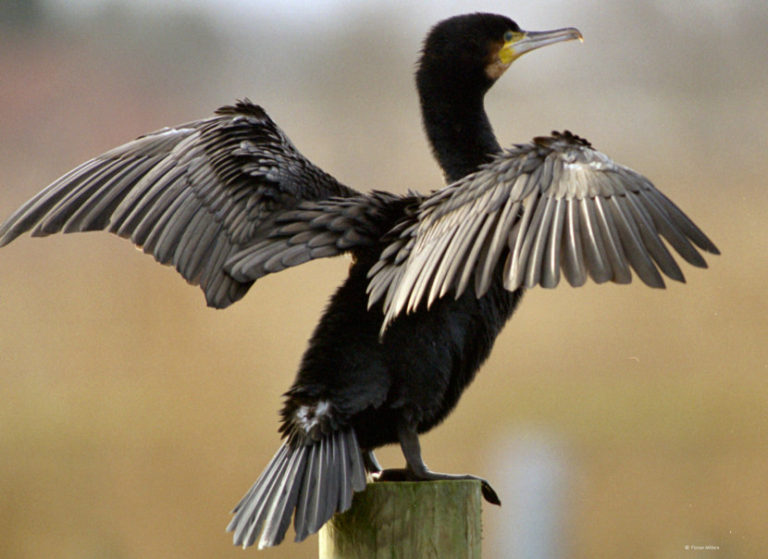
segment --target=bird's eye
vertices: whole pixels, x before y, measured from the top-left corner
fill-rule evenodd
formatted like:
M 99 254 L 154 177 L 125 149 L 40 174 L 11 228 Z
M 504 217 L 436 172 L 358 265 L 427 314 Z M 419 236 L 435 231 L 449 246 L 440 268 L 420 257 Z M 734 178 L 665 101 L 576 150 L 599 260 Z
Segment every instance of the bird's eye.
M 512 31 L 508 31 L 504 34 L 504 38 L 503 36 L 505 42 L 511 42 L 514 36 L 514 35 Z

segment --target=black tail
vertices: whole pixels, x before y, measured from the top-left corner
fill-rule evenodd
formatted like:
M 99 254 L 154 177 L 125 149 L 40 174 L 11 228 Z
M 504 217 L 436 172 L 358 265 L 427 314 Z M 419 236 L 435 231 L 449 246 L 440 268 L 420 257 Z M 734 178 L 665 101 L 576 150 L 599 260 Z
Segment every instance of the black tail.
M 351 506 L 353 493 L 361 491 L 366 487 L 365 472 L 360 451 L 354 431 L 349 429 L 329 433 L 318 441 L 308 444 L 287 440 L 280 448 L 260 477 L 233 510 L 234 517 L 226 529 L 234 532 L 233 541 L 235 545 L 250 546 L 258 540 L 258 549 L 278 545 L 283 539 L 295 509 L 294 524 L 297 542 L 316 532 L 337 512 L 343 512 Z

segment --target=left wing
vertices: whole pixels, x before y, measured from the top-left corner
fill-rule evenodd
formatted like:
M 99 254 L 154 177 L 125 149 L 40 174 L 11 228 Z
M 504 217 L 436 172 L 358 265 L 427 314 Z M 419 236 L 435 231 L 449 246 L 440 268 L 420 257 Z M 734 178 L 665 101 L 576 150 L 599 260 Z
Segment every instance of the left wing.
M 385 325 L 402 312 L 410 312 L 452 292 L 458 299 L 472 282 L 478 298 L 487 292 L 499 259 L 504 257 L 503 280 L 507 290 L 533 286 L 556 287 L 562 273 L 573 287 L 585 284 L 588 274 L 596 282 L 630 283 L 631 267 L 646 284 L 653 287 L 665 287 L 660 271 L 672 279 L 684 281 L 683 273 L 661 239 L 662 236 L 689 264 L 706 268 L 706 262 L 694 246 L 718 255 L 716 245 L 672 202 L 656 189 L 648 179 L 593 149 L 588 142 L 566 131 L 506 150 L 477 171 L 425 198 L 412 222 L 401 223 L 379 263 L 370 271 L 369 304 L 384 299 Z
M 355 231 L 334 231 L 342 244 L 319 228 L 314 226 L 312 243 L 295 246 L 259 268 L 259 276 L 248 276 L 247 266 L 240 266 L 237 279 L 228 273 L 228 266 L 237 266 L 246 250 L 269 239 L 278 216 L 305 203 L 359 196 L 357 192 L 341 184 L 304 157 L 262 108 L 246 100 L 221 108 L 211 117 L 150 133 L 85 162 L 41 191 L 0 225 L 0 248 L 29 230 L 35 237 L 60 232 L 105 230 L 129 239 L 162 264 L 173 265 L 188 282 L 201 286 L 209 306 L 223 308 L 240 299 L 260 275 L 315 258 L 333 256 L 346 250 Z M 353 228 L 359 221 L 347 220 L 346 224 Z M 333 204 L 327 209 L 333 215 Z

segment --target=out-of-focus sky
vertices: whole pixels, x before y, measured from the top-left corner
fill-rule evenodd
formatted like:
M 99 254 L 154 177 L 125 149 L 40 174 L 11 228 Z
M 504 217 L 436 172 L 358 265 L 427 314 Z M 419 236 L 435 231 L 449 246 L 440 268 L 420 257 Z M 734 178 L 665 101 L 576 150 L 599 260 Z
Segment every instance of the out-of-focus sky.
M 509 14 L 523 26 L 547 23 L 569 15 L 592 12 L 599 7 L 597 2 L 576 2 L 565 0 L 542 0 L 535 2 L 513 2 L 498 0 L 475 1 L 471 0 L 453 0 L 418 2 L 390 2 L 382 0 L 215 0 L 134 0 L 124 4 L 132 11 L 139 13 L 173 13 L 182 10 L 198 13 L 209 20 L 231 28 L 252 29 L 256 18 L 267 18 L 277 24 L 306 29 L 318 26 L 344 25 L 361 13 L 398 12 L 408 24 L 416 28 L 429 25 L 440 19 L 454 14 L 481 11 Z M 715 0 L 697 0 L 693 2 L 679 2 L 672 0 L 648 0 L 641 3 L 663 15 L 667 19 L 689 26 L 697 25 L 728 26 L 741 9 L 754 9 L 760 0 L 737 0 L 730 2 Z M 50 9 L 64 17 L 93 15 L 111 4 L 122 4 L 113 0 L 44 0 Z
M 499 557 L 512 545 L 501 539 L 540 518 L 563 557 L 694 557 L 685 545 L 718 545 L 707 557 L 753 558 L 768 550 L 768 446 L 768 347 L 766 189 L 768 133 L 768 4 L 762 0 L 675 2 L 212 2 L 47 0 L 40 19 L 0 33 L 0 220 L 49 182 L 86 159 L 147 131 L 208 115 L 217 107 L 246 95 L 263 106 L 306 156 L 357 189 L 428 190 L 441 187 L 441 177 L 422 134 L 413 82 L 414 65 L 425 31 L 442 17 L 477 10 L 504 12 L 526 29 L 578 26 L 586 40 L 546 48 L 518 60 L 485 99 L 488 112 L 502 146 L 565 127 L 583 135 L 611 157 L 642 172 L 695 219 L 724 252 L 705 271 L 682 266 L 688 282 L 653 291 L 640 285 L 531 290 L 453 415 L 422 439 L 425 459 L 433 469 L 486 475 L 501 490 L 504 508 L 485 508 L 485 557 Z M 222 312 L 205 308 L 201 292 L 123 241 L 103 233 L 17 240 L 0 253 L 0 557 L 243 557 L 223 532 L 230 510 L 278 447 L 277 411 L 325 301 L 348 269 L 345 259 L 316 262 L 260 280 L 241 302 Z M 314 540 L 260 553 L 259 557 L 316 557 Z M 386 466 L 400 466 L 400 450 L 390 447 L 378 455 Z
M 474 11 L 489 11 L 504 12 L 510 9 L 509 2 L 496 1 L 474 2 L 463 0 L 449 0 L 438 2 L 387 2 L 380 0 L 287 0 L 283 1 L 237 0 L 186 0 L 182 2 L 171 0 L 135 0 L 129 4 L 132 10 L 150 12 L 178 10 L 180 6 L 188 10 L 198 10 L 207 17 L 211 17 L 225 24 L 247 27 L 254 14 L 268 14 L 270 18 L 292 25 L 310 27 L 314 25 L 326 25 L 330 22 L 343 21 L 348 15 L 384 7 L 408 14 L 408 20 L 415 22 L 429 22 L 444 15 Z M 95 12 L 110 3 L 103 0 L 47 0 L 50 5 L 64 14 Z M 534 9 L 529 2 L 514 7 L 515 17 L 521 18 L 532 13 L 563 9 L 568 3 L 561 0 L 543 0 Z M 710 2 L 717 10 L 718 3 Z

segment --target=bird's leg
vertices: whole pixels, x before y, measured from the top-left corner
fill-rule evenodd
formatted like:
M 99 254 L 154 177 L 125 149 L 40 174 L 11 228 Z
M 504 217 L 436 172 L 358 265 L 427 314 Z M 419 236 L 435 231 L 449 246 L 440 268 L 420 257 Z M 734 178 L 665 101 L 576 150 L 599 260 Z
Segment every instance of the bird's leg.
M 449 474 L 430 471 L 422 459 L 418 435 L 413 427 L 402 424 L 398 429 L 398 436 L 403 453 L 406 460 L 406 469 L 392 469 L 382 470 L 376 477 L 376 481 L 424 481 L 447 480 L 476 480 L 481 482 L 481 488 L 483 496 L 489 503 L 497 505 L 501 504 L 498 496 L 487 480 L 468 474 Z
M 366 471 L 371 474 L 379 474 L 382 470 L 381 466 L 372 450 L 368 450 L 363 452 L 363 463 Z

